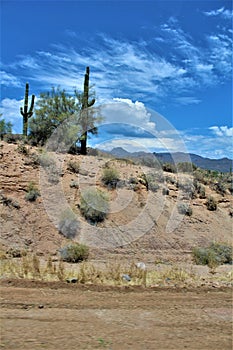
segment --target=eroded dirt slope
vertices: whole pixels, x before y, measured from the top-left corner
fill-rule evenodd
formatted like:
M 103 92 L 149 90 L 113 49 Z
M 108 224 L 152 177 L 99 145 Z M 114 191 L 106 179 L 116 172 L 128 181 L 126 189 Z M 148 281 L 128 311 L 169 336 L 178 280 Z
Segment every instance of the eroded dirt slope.
M 175 260 L 190 259 L 190 251 L 194 245 L 205 245 L 214 240 L 219 241 L 230 242 L 232 234 L 232 219 L 228 213 L 232 204 L 232 196 L 228 195 L 221 197 L 206 186 L 207 194 L 212 194 L 218 202 L 218 210 L 213 212 L 206 210 L 205 199 L 195 198 L 190 201 L 193 213 L 191 217 L 177 215 L 176 208 L 177 202 L 183 200 L 181 193 L 169 182 L 160 184 L 160 189 L 155 193 L 147 190 L 142 181 L 134 189 L 124 185 L 131 177 L 138 178 L 143 174 L 151 172 L 151 168 L 142 167 L 123 161 L 110 161 L 110 167 L 116 168 L 120 173 L 123 185 L 115 190 L 107 190 L 111 200 L 111 212 L 105 222 L 95 226 L 88 224 L 81 216 L 78 208 L 80 201 L 80 195 L 85 187 L 95 186 L 106 190 L 101 181 L 101 175 L 109 160 L 103 157 L 63 155 L 59 154 L 54 155 L 58 163 L 60 162 L 59 184 L 44 185 L 42 179 L 39 165 L 34 162 L 33 154 L 41 154 L 38 149 L 26 146 L 28 154 L 20 153 L 17 145 L 9 144 L 2 142 L 0 165 L 0 187 L 2 198 L 10 199 L 9 203 L 0 200 L 0 214 L 1 244 L 4 251 L 11 247 L 17 247 L 41 254 L 55 254 L 60 247 L 66 243 L 67 239 L 58 232 L 59 217 L 67 207 L 72 209 L 79 221 L 80 227 L 76 240 L 86 243 L 91 246 L 92 257 L 111 257 L 116 254 L 125 255 L 132 254 L 140 259 L 149 260 L 158 257 L 167 257 Z M 25 195 L 30 182 L 34 183 L 42 193 L 35 202 L 25 201 Z M 79 174 L 75 174 L 69 171 L 67 165 L 70 160 L 79 162 L 80 166 Z M 162 190 L 165 187 L 169 189 L 169 195 L 163 195 Z M 162 173 L 165 178 L 170 174 Z

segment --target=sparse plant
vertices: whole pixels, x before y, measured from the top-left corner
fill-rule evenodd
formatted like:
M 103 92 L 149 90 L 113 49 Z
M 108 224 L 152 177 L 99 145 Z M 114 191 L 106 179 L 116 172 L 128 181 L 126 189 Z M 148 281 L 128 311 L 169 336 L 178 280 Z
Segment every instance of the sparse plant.
M 48 168 L 55 165 L 55 162 L 52 156 L 42 150 L 38 157 L 40 163 L 43 168 Z
M 163 171 L 172 173 L 176 173 L 177 171 L 177 170 L 174 164 L 170 163 L 166 163 L 162 164 L 162 167 Z
M 27 255 L 27 254 L 26 250 L 18 248 L 15 248 L 13 247 L 6 251 L 8 257 L 17 258 L 19 258 Z
M 36 201 L 36 200 L 40 195 L 40 193 L 38 189 L 33 182 L 30 182 L 27 189 L 27 194 L 26 192 L 25 199 L 28 201 L 32 201 L 30 202 Z
M 217 203 L 215 199 L 211 196 L 209 197 L 208 198 L 206 204 L 208 210 L 213 211 L 217 210 Z
M 101 179 L 104 184 L 110 188 L 116 188 L 117 184 L 120 179 L 119 172 L 114 168 L 105 168 L 103 171 L 102 177 Z
M 67 169 L 71 172 L 77 174 L 79 173 L 80 169 L 80 163 L 77 161 L 70 160 L 67 164 Z
M 194 180 L 194 184 L 196 191 L 199 196 L 200 199 L 202 199 L 206 198 L 205 187 L 205 186 L 195 179 Z
M 77 243 L 72 243 L 70 244 L 69 244 L 59 250 L 61 257 L 62 261 L 68 262 L 75 263 L 85 260 L 87 260 L 89 255 L 89 249 L 86 245 Z
M 232 264 L 233 260 L 233 256 L 232 255 L 233 251 L 232 246 L 230 246 L 226 244 L 215 243 L 211 243 L 209 247 L 197 247 L 193 249 L 192 254 L 193 252 L 193 257 L 196 264 L 204 265 L 208 265 L 211 269 L 219 265 L 224 264 Z
M 190 162 L 181 162 L 177 164 L 177 170 L 180 172 L 187 173 L 191 173 L 198 168 L 197 167 L 195 164 L 194 164 Z
M 77 219 L 73 213 L 69 211 L 65 211 L 63 214 L 58 226 L 59 233 L 66 237 L 67 238 L 71 238 L 69 239 L 75 238 L 78 232 L 80 227 L 79 223 Z
M 80 206 L 80 210 L 82 214 L 89 222 L 94 224 L 103 221 L 106 217 L 109 211 L 109 199 L 107 193 L 101 190 L 93 188 L 87 188 L 87 189 L 83 191 L 81 198 Z
M 188 203 L 178 203 L 178 204 L 177 208 L 179 213 L 183 215 L 191 216 L 192 214 L 192 209 Z
M 178 187 L 182 192 L 185 198 L 189 199 L 190 198 L 194 198 L 195 196 L 195 188 L 192 180 L 190 179 L 181 179 L 178 184 Z
M 162 194 L 165 195 L 169 195 L 169 189 L 167 188 L 163 188 L 162 190 Z
M 215 191 L 223 196 L 226 194 L 226 188 L 225 184 L 221 181 L 220 181 L 218 182 L 214 185 L 214 187 Z
M 21 154 L 26 155 L 24 156 L 29 156 L 30 153 L 29 150 L 24 141 L 19 141 L 18 144 L 17 151 Z

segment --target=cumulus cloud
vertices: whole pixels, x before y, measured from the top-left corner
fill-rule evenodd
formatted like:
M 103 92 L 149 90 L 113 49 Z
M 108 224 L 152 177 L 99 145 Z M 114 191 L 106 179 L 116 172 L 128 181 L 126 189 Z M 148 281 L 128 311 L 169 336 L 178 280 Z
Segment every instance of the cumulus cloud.
M 180 151 L 187 152 L 185 145 L 179 133 L 164 117 L 153 111 L 148 111 L 143 103 L 138 101 L 134 102 L 129 99 L 115 98 L 112 102 L 104 104 L 100 107 L 100 112 L 104 119 L 104 137 L 96 140 L 95 146 L 102 149 L 109 150 L 115 147 L 122 147 L 130 152 L 137 151 L 153 152 L 154 151 L 162 151 L 171 152 Z

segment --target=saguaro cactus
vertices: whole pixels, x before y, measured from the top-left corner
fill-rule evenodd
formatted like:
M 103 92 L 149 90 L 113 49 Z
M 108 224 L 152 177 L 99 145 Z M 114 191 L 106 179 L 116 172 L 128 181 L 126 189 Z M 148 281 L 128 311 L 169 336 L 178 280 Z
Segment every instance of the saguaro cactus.
M 27 136 L 28 128 L 28 120 L 33 114 L 34 103 L 35 95 L 32 95 L 31 104 L 29 110 L 28 109 L 28 101 L 29 89 L 29 85 L 30 84 L 26 83 L 25 92 L 24 107 L 22 107 L 21 106 L 20 111 L 23 117 L 23 135 Z
M 95 104 L 95 99 L 92 99 L 89 103 L 89 78 L 90 68 L 88 67 L 86 67 L 86 71 L 84 81 L 84 90 L 82 102 L 82 110 L 84 110 L 89 107 L 90 107 Z M 80 141 L 81 145 L 81 151 L 80 149 L 81 154 L 86 155 L 87 151 L 87 140 L 88 124 L 88 120 L 85 120 L 83 124 L 85 125 L 82 136 Z M 84 119 L 89 117 L 86 116 L 86 118 L 84 115 Z

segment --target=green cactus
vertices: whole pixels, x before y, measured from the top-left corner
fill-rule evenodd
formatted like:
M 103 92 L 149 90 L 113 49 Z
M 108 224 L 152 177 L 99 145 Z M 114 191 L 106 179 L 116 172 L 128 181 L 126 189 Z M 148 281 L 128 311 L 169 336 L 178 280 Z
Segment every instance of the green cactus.
M 32 95 L 31 104 L 29 110 L 28 109 L 28 101 L 29 89 L 29 85 L 30 84 L 26 83 L 25 92 L 24 107 L 22 107 L 21 106 L 20 111 L 23 117 L 23 135 L 26 136 L 27 136 L 28 128 L 28 119 L 33 115 L 33 111 L 34 105 L 35 95 Z
M 84 90 L 81 109 L 83 110 L 94 105 L 95 101 L 95 99 L 91 99 L 93 100 L 89 101 L 89 78 L 90 68 L 88 67 L 86 67 L 86 72 L 84 80 Z M 87 134 L 88 130 L 84 130 L 84 132 L 82 136 L 80 141 L 81 145 L 81 154 L 86 155 L 87 151 Z

